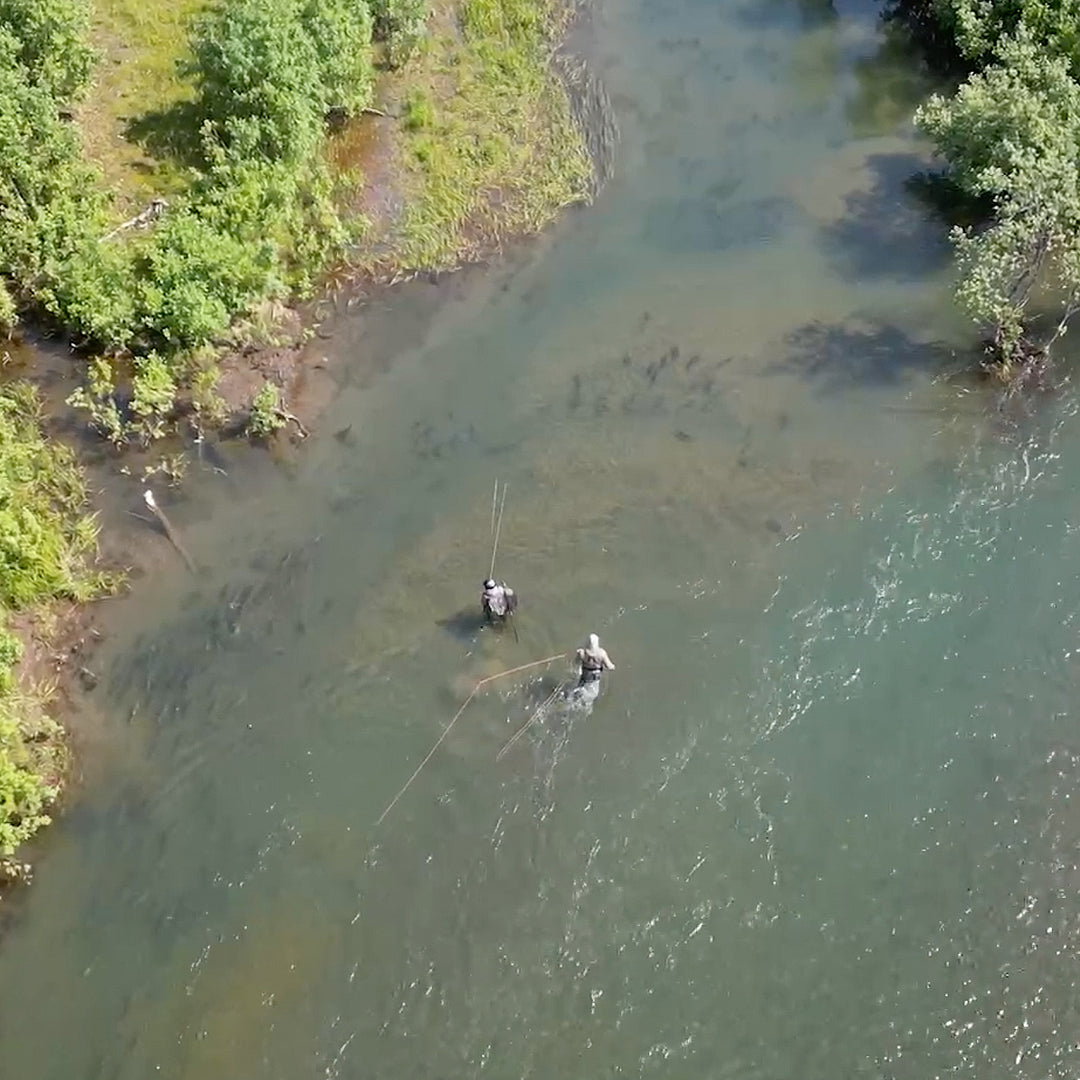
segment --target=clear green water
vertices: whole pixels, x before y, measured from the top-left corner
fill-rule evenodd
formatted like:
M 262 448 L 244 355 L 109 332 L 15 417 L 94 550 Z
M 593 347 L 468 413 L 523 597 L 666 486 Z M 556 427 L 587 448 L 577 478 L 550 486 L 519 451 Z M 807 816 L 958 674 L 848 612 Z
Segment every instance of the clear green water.
M 97 701 L 109 718 L 84 797 L 54 830 L 0 956 L 0 1061 L 23 1080 L 502 1077 L 892 1078 L 1077 1075 L 1080 736 L 1076 734 L 1080 432 L 1072 390 L 1006 414 L 959 376 L 942 233 L 903 192 L 921 152 L 902 122 L 917 85 L 882 57 L 874 10 L 687 0 L 611 0 L 597 15 L 590 42 L 623 128 L 615 178 L 600 200 L 510 266 L 400 293 L 365 315 L 341 315 L 332 347 L 350 359 L 322 432 L 284 469 L 240 456 L 170 511 L 204 573 L 148 581 L 116 612 Z M 495 754 L 551 680 L 504 684 L 475 703 L 382 828 L 372 824 L 450 718 L 472 678 L 574 646 L 595 628 L 619 665 L 590 718 L 552 718 L 498 763 Z M 519 642 L 461 629 L 490 557 L 490 492 L 496 475 L 510 484 L 498 566 L 524 596 Z

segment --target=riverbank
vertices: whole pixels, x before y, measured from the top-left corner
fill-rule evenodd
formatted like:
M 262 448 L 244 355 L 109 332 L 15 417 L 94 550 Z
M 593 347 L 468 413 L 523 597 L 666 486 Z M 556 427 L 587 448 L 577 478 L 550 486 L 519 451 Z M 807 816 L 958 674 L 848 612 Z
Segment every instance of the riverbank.
M 82 473 L 69 449 L 44 437 L 37 393 L 24 382 L 0 386 L 0 882 L 25 876 L 28 867 L 17 859 L 20 846 L 51 820 L 47 813 L 62 792 L 68 769 L 68 756 L 64 728 L 48 710 L 56 688 L 46 657 L 62 648 L 70 659 L 79 651 L 70 634 L 80 618 L 78 606 L 107 590 L 111 581 L 92 566 L 98 530 L 87 512 L 88 498 Z
M 104 0 L 93 11 L 89 39 L 99 56 L 81 100 L 73 87 L 49 86 L 50 100 L 71 101 L 73 121 L 56 121 L 44 133 L 61 148 L 60 190 L 87 183 L 91 230 L 70 235 L 77 258 L 53 273 L 51 292 L 21 276 L 17 259 L 5 251 L 7 289 L 31 324 L 43 315 L 98 347 L 89 388 L 70 397 L 98 430 L 126 450 L 120 486 L 180 479 L 190 453 L 202 453 L 211 430 L 241 432 L 256 408 L 264 407 L 264 436 L 295 415 L 300 434 L 333 394 L 316 334 L 318 309 L 296 306 L 292 298 L 380 290 L 396 280 L 496 257 L 508 242 L 542 230 L 568 204 L 589 200 L 596 178 L 555 52 L 570 20 L 570 9 L 551 0 L 437 0 L 427 15 L 425 32 L 404 43 L 387 21 L 402 5 L 358 28 L 372 37 L 369 81 L 327 131 L 285 163 L 308 179 L 276 196 L 256 179 L 255 199 L 317 199 L 323 219 L 289 218 L 334 242 L 307 244 L 303 227 L 275 236 L 269 264 L 289 272 L 256 275 L 203 315 L 202 329 L 138 330 L 128 310 L 110 322 L 80 302 L 65 309 L 65 288 L 81 289 L 87 257 L 110 298 L 161 288 L 157 311 L 197 308 L 232 256 L 218 245 L 197 256 L 182 235 L 239 194 L 235 161 L 226 180 L 191 155 L 207 72 L 192 69 L 201 18 L 215 18 L 205 6 Z M 27 412 L 10 450 L 63 471 L 68 487 L 50 526 L 66 543 L 70 576 L 5 604 L 4 659 L 11 674 L 0 726 L 0 849 L 11 877 L 25 872 L 17 850 L 43 824 L 64 786 L 69 756 L 65 731 L 47 709 L 58 684 L 90 686 L 96 677 L 81 659 L 96 635 L 79 603 L 106 583 L 94 570 L 84 480 L 73 455 L 60 443 L 45 437 L 31 390 L 19 382 L 3 390 Z M 70 18 L 43 52 L 75 48 L 79 64 L 87 66 L 88 9 L 55 6 Z M 199 265 L 183 260 L 160 278 L 169 245 L 177 240 Z M 44 69 L 29 62 L 7 74 L 34 87 Z M 122 556 L 109 559 L 129 570 L 142 560 L 128 536 Z M 53 497 L 33 488 L 13 492 L 14 504 Z M 21 375 L 35 378 L 31 347 L 20 349 Z M 249 210 L 234 206 L 248 226 L 275 225 L 251 218 Z M 21 559 L 28 540 L 19 535 L 11 550 Z M 219 185 L 207 217 L 207 185 Z M 50 394 L 49 409 L 66 411 Z M 294 213 L 280 201 L 276 213 Z

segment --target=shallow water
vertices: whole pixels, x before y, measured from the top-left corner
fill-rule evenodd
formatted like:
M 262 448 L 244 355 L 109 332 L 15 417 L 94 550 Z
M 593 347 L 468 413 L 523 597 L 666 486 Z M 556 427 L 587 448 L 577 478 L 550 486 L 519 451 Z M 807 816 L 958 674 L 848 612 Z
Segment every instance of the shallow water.
M 145 581 L 117 613 L 97 700 L 113 720 L 92 787 L 48 838 L 35 882 L 0 953 L 0 1054 L 7 1074 L 28 1078 L 445 1077 L 664 1076 L 754 1078 L 1073 1077 L 1078 1067 L 1076 979 L 1080 756 L 1072 709 L 1077 677 L 1078 428 L 1072 391 L 1007 414 L 964 376 L 942 232 L 904 192 L 924 153 L 902 121 L 919 87 L 883 46 L 870 5 L 608 0 L 588 35 L 623 132 L 612 181 L 599 200 L 503 267 L 397 293 L 364 314 L 340 313 L 331 347 L 349 359 L 323 430 L 284 468 L 240 456 L 169 510 L 203 572 Z M 572 647 L 595 628 L 618 665 L 590 716 L 552 709 L 498 762 L 498 750 L 565 675 L 563 666 L 489 684 L 380 828 L 373 824 L 479 677 Z M 510 483 L 497 566 L 523 595 L 518 641 L 469 624 L 490 553 L 494 477 Z

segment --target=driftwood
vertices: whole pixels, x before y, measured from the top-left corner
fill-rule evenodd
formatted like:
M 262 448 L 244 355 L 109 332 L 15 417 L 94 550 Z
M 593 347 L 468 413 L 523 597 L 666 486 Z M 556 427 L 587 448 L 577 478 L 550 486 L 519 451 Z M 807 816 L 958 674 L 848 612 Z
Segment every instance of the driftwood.
M 275 410 L 275 415 L 286 423 L 292 422 L 296 425 L 300 438 L 304 439 L 308 437 L 309 433 L 299 418 L 294 414 L 279 406 Z
M 144 501 L 162 526 L 168 539 L 182 557 L 192 573 L 197 573 L 196 565 L 186 550 L 165 514 L 158 506 L 151 491 L 148 487 L 144 492 Z
M 158 196 L 150 202 L 148 207 L 130 219 L 126 221 L 101 238 L 103 242 L 113 238 L 121 232 L 128 229 L 142 227 L 157 220 L 168 206 L 167 200 Z

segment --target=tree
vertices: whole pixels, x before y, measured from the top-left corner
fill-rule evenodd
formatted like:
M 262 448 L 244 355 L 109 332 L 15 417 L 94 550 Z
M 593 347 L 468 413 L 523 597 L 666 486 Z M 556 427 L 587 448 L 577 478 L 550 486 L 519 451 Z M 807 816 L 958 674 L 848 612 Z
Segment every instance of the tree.
M 979 228 L 954 230 L 960 269 L 958 298 L 975 320 L 989 331 L 991 354 L 1005 376 L 1026 372 L 1043 361 L 1080 306 L 1080 86 L 1072 77 L 1068 58 L 1048 53 L 1023 29 L 1018 37 L 1000 45 L 1000 61 L 968 79 L 951 100 L 935 95 L 917 112 L 917 122 L 933 139 L 940 154 L 949 162 L 955 181 L 970 195 L 993 200 L 994 220 Z M 1041 335 L 1033 335 L 1029 310 L 1035 297 L 1056 313 L 1056 324 Z

